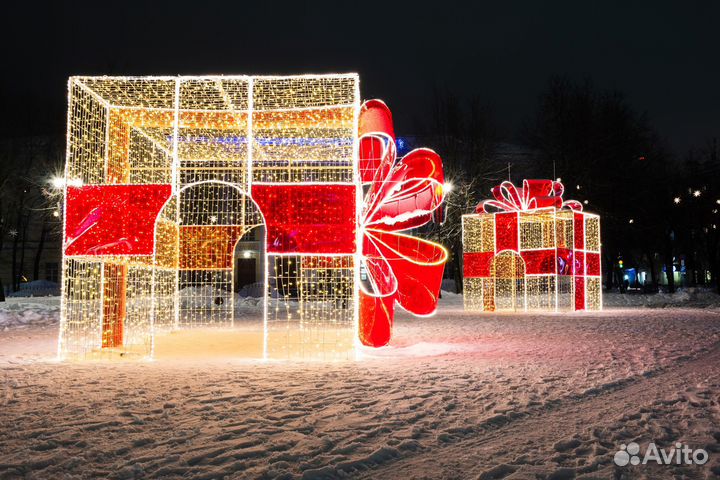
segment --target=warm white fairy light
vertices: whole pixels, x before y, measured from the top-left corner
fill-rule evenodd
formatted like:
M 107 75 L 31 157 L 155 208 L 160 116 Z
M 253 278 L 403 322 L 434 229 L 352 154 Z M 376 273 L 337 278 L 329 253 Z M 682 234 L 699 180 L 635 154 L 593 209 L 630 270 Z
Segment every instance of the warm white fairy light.
M 56 189 L 60 189 L 64 188 L 65 184 L 65 179 L 62 177 L 53 177 L 50 181 L 51 185 Z
M 517 198 L 508 194 L 515 187 L 505 182 L 497 192 L 506 192 L 507 203 L 501 203 L 496 195 L 495 205 L 503 206 L 500 212 L 462 215 L 462 235 L 464 259 L 464 300 L 466 309 L 480 311 L 510 310 L 515 311 L 549 310 L 554 311 L 581 310 L 598 310 L 602 308 L 600 253 L 600 217 L 583 211 L 578 202 L 566 202 L 572 208 L 541 207 L 535 208 L 521 192 Z
M 58 190 L 62 190 L 66 185 L 72 187 L 79 187 L 83 186 L 83 181 L 78 178 L 70 178 L 66 180 L 64 177 L 53 177 L 49 182 L 54 189 Z
M 117 184 L 171 184 L 174 195 L 161 211 L 155 227 L 155 253 L 148 257 L 75 256 L 65 258 L 59 348 L 61 356 L 96 354 L 112 343 L 114 323 L 103 322 L 115 306 L 122 305 L 125 333 L 121 344 L 109 349 L 151 355 L 155 334 L 176 328 L 234 324 L 233 267 L 232 252 L 208 249 L 207 245 L 237 242 L 242 235 L 266 222 L 252 197 L 252 184 L 357 185 L 357 121 L 359 109 L 358 77 L 353 74 L 285 77 L 210 76 L 206 77 L 74 77 L 69 83 L 68 137 L 66 178 L 51 181 L 55 188 Z M 264 351 L 271 358 L 352 358 L 357 329 L 357 254 L 331 256 L 298 252 L 291 255 L 265 255 Z

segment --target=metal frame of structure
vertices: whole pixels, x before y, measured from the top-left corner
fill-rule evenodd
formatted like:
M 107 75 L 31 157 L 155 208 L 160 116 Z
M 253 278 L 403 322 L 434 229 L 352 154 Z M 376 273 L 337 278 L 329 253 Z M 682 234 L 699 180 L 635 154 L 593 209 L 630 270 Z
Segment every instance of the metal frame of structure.
M 507 181 L 493 190 L 496 199 L 481 202 L 474 214 L 462 215 L 464 303 L 467 310 L 484 311 L 567 311 L 602 310 L 600 216 L 582 211 L 580 202 L 562 200 L 563 185 L 558 182 L 547 180 L 526 180 L 520 189 Z
M 115 354 L 153 356 L 155 335 L 162 332 L 195 327 L 232 327 L 234 322 L 233 249 L 241 237 L 253 228 L 265 226 L 265 296 L 263 304 L 263 358 L 347 359 L 354 355 L 358 327 L 359 229 L 354 227 L 363 192 L 358 179 L 359 78 L 354 74 L 278 76 L 73 77 L 69 80 L 61 325 L 58 349 L 61 357 L 95 357 Z M 112 217 L 118 208 L 132 210 L 132 228 Z

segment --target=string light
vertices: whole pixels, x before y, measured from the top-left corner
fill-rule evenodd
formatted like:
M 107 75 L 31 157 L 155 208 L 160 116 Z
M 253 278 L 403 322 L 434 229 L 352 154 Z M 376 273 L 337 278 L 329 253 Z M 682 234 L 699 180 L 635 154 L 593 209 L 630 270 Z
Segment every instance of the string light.
M 360 178 L 366 191 L 360 214 L 358 234 L 361 250 L 359 275 L 359 338 L 364 345 L 376 347 L 385 345 L 391 340 L 396 303 L 412 314 L 420 316 L 432 316 L 436 311 L 444 267 L 449 253 L 440 245 L 402 232 L 420 227 L 431 221 L 433 214 L 441 205 L 446 193 L 442 160 L 434 151 L 423 148 L 413 150 L 401 159 L 397 159 L 392 115 L 386 104 L 376 99 L 363 103 L 360 116 Z
M 483 311 L 516 310 L 598 310 L 602 309 L 599 217 L 582 211 L 582 205 L 576 201 L 562 201 L 563 187 L 560 182 L 549 180 L 525 180 L 521 189 L 507 181 L 492 190 L 495 198 L 480 203 L 475 214 L 463 215 L 462 220 L 464 260 L 464 296 L 466 309 Z
M 358 288 L 355 278 L 358 267 L 356 208 L 359 191 L 357 157 L 359 102 L 358 77 L 349 74 L 287 77 L 72 77 L 69 82 L 68 136 L 65 178 L 51 181 L 54 187 L 65 190 L 63 285 L 59 347 L 60 356 L 94 356 L 112 352 L 153 355 L 154 335 L 179 328 L 234 325 L 233 266 L 234 248 L 240 238 L 253 228 L 266 227 L 264 319 L 264 357 L 269 358 L 352 359 L 357 336 Z

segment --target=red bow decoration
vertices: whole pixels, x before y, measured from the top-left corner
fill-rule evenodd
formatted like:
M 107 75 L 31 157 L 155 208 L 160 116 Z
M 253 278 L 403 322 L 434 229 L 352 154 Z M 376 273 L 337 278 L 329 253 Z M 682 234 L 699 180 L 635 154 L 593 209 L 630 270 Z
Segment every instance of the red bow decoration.
M 568 208 L 575 211 L 583 211 L 582 204 L 575 200 L 563 201 L 564 185 L 558 181 L 548 180 L 523 180 L 523 187 L 519 189 L 509 181 L 504 181 L 498 186 L 492 188 L 491 193 L 495 198 L 482 201 L 476 208 L 476 213 L 492 213 L 492 209 L 499 211 L 524 211 L 545 208 Z
M 396 160 L 396 149 L 391 114 L 387 106 L 378 99 L 363 104 L 360 115 L 360 174 L 363 185 L 367 188 L 360 216 L 360 226 L 363 236 L 361 249 L 360 339 L 364 345 L 379 347 L 389 343 L 393 322 L 395 300 L 408 311 L 417 315 L 429 315 L 435 312 L 447 252 L 441 245 L 399 232 L 427 224 L 432 218 L 433 212 L 440 207 L 444 197 L 443 190 L 444 177 L 441 158 L 430 149 L 415 149 L 400 160 Z

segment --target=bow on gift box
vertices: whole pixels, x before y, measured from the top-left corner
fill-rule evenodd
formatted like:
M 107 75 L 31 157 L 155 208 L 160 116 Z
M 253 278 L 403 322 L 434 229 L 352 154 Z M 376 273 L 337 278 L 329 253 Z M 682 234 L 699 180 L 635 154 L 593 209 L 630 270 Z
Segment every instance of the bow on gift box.
M 495 198 L 482 201 L 476 208 L 476 213 L 490 213 L 494 211 L 522 211 L 552 207 L 560 209 L 567 208 L 576 211 L 582 211 L 582 204 L 575 200 L 563 201 L 562 197 L 564 190 L 563 184 L 557 181 L 549 180 L 523 180 L 523 187 L 519 189 L 509 181 L 504 181 L 498 186 L 492 188 L 491 193 Z
M 360 339 L 364 345 L 379 347 L 387 344 L 391 337 L 395 300 L 406 310 L 417 315 L 431 315 L 436 309 L 447 251 L 439 244 L 404 234 L 400 232 L 427 224 L 432 218 L 433 212 L 440 207 L 444 197 L 443 190 L 444 177 L 441 158 L 430 149 L 415 149 L 400 160 L 396 160 L 396 149 L 391 114 L 387 106 L 379 100 L 372 100 L 365 103 L 361 109 L 359 125 L 360 141 L 360 176 L 366 193 L 360 216 L 360 228 L 362 233 L 361 256 L 360 320 Z

